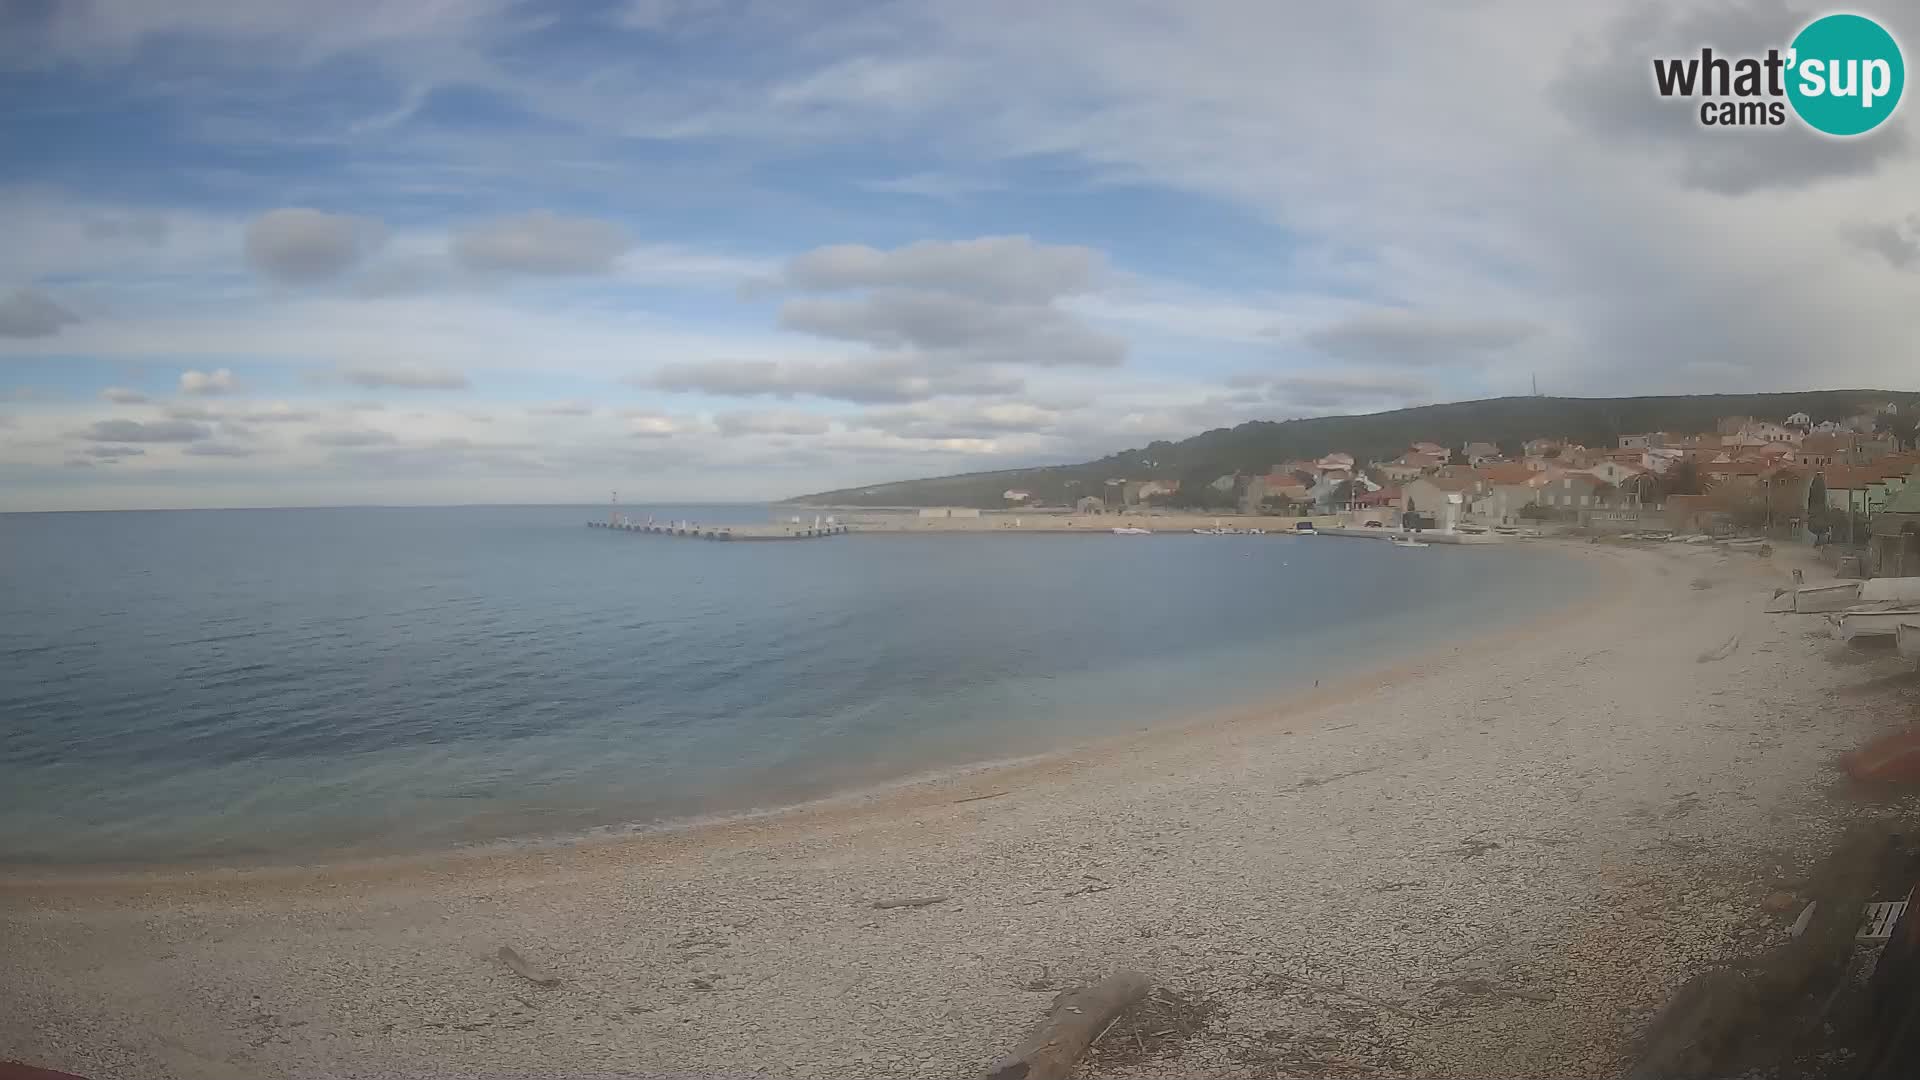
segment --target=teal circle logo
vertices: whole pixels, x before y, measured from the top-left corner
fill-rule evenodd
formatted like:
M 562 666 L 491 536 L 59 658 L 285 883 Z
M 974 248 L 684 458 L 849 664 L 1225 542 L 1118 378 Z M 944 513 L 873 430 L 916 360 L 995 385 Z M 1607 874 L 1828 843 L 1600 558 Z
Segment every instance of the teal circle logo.
M 1787 95 L 1797 115 L 1812 128 L 1832 136 L 1853 136 L 1870 132 L 1894 113 L 1904 90 L 1904 60 L 1894 37 L 1874 20 L 1854 14 L 1833 14 L 1809 23 L 1792 41 Z

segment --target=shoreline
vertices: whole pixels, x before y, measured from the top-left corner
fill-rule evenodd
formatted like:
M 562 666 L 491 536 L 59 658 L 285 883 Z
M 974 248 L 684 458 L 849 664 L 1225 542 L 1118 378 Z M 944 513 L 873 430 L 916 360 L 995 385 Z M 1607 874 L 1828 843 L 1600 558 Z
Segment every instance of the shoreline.
M 1585 603 L 1440 647 L 1303 697 L 877 796 L 665 836 L 627 837 L 481 858 L 0 887 L 0 929 L 26 978 L 0 983 L 0 1054 L 86 1075 L 159 1080 L 477 1074 L 970 1077 L 1012 1046 L 1063 985 L 1124 967 L 1139 969 L 1188 1006 L 1179 1030 L 1128 1051 L 1099 1047 L 1083 1075 L 1113 1080 L 1175 1075 L 1237 1080 L 1276 1075 L 1608 1075 L 1647 1018 L 1686 977 L 1787 936 L 1761 899 L 1794 883 L 1848 812 L 1831 800 L 1833 756 L 1887 726 L 1888 670 L 1809 637 L 1808 624 L 1760 611 L 1786 566 L 1722 552 L 1576 547 L 1615 571 Z M 561 979 L 535 988 L 498 961 L 503 946 Z M 901 897 L 942 899 L 923 906 L 883 907 Z
M 1223 725 L 1302 714 L 1337 704 L 1372 687 L 1419 677 L 1424 669 L 1452 655 L 1524 637 L 1596 615 L 1622 600 L 1618 592 L 1593 607 L 1579 605 L 1608 594 L 1608 576 L 1616 586 L 1627 571 L 1608 565 L 1579 594 L 1556 602 L 1549 608 L 1445 644 L 1411 648 L 1408 652 L 1339 673 L 1322 688 L 1262 691 L 1246 700 L 1152 721 L 1138 730 L 1095 737 L 1032 753 L 951 765 L 883 779 L 780 805 L 673 818 L 648 823 L 614 822 L 561 833 L 504 837 L 451 847 L 368 853 L 289 853 L 283 857 L 221 856 L 150 863 L 0 863 L 0 899 L 19 893 L 83 893 L 90 889 L 161 888 L 174 885 L 203 888 L 218 881 L 260 883 L 281 879 L 383 880 L 409 871 L 425 873 L 519 858 L 540 858 L 575 849 L 667 842 L 738 829 L 776 828 L 786 821 L 860 814 L 888 814 L 925 803 L 936 806 L 945 795 L 1038 772 L 1053 773 L 1069 758 L 1126 753 Z M 1540 546 L 1560 557 L 1596 562 L 1591 545 L 1552 540 Z

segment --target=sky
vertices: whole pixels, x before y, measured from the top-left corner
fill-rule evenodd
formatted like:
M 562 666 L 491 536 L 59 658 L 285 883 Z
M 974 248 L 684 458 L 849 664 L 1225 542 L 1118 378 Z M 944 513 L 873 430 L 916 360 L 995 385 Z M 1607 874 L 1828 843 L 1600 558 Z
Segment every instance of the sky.
M 1920 390 L 1920 106 L 1909 100 L 1873 134 L 1840 141 L 1797 126 L 1714 132 L 1652 90 L 1651 58 L 1782 46 L 1819 10 L 1781 0 L 1586 4 L 1099 0 L 877 3 L 834 0 L 330 0 L 0 0 L 0 510 L 362 504 L 768 499 L 883 480 L 1078 460 L 1241 422 L 1518 394 L 1617 395 L 1861 387 Z M 1856 9 L 1920 44 L 1920 13 L 1884 2 Z

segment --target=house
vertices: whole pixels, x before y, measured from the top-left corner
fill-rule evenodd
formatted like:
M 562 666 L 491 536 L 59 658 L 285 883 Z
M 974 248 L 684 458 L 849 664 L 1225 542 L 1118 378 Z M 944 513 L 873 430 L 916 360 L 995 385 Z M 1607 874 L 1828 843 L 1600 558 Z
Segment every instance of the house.
M 1492 488 L 1502 486 L 1525 485 L 1538 473 L 1529 463 L 1498 463 L 1479 470 L 1481 478 L 1487 487 Z
M 1842 514 L 1850 514 L 1863 521 L 1872 519 L 1890 504 L 1897 495 L 1905 495 L 1910 477 L 1901 474 L 1887 475 L 1891 470 L 1884 467 L 1866 466 L 1829 466 L 1819 472 L 1823 481 L 1826 503 L 1829 509 Z
M 1402 461 L 1376 463 L 1373 467 L 1374 471 L 1391 481 L 1402 482 L 1416 478 L 1426 472 L 1425 468 Z
M 1546 482 L 1540 489 L 1539 504 L 1551 509 L 1569 511 L 1593 508 L 1602 504 L 1611 486 L 1590 473 L 1570 471 Z
M 1263 501 L 1278 499 L 1289 505 L 1301 505 L 1312 501 L 1309 487 L 1291 478 L 1285 483 L 1277 486 L 1272 482 L 1272 478 L 1268 477 L 1265 483 Z
M 1832 464 L 1863 465 L 1895 453 L 1897 446 L 1894 439 L 1851 432 L 1813 433 L 1801 442 L 1794 455 L 1795 463 L 1817 467 Z
M 1028 501 L 1032 498 L 1032 494 L 1028 491 L 1016 489 L 1009 489 L 1004 491 L 1002 496 L 1003 500 L 1010 502 L 1023 503 Z
M 1710 487 L 1732 490 L 1746 490 L 1758 487 L 1762 474 L 1769 472 L 1774 466 L 1766 461 L 1753 458 L 1744 458 L 1736 460 L 1716 460 L 1698 466 L 1700 474 L 1708 483 Z
M 1209 483 L 1209 487 L 1216 492 L 1229 493 L 1235 489 L 1238 479 L 1236 474 L 1230 473 L 1219 477 Z
M 1785 424 L 1790 427 L 1794 427 L 1805 430 L 1812 426 L 1812 421 L 1810 415 L 1802 411 L 1793 413 L 1786 418 Z
M 1324 456 L 1314 463 L 1314 468 L 1321 473 L 1339 470 L 1351 471 L 1356 461 L 1351 454 L 1343 452 L 1333 452 Z
M 1677 463 L 1683 460 L 1686 452 L 1680 449 L 1660 447 L 1648 449 L 1643 457 L 1641 464 L 1651 472 L 1664 475 Z
M 1479 476 L 1470 472 L 1461 472 L 1452 474 L 1438 473 L 1412 481 L 1402 487 L 1401 507 L 1405 512 L 1432 515 L 1439 521 L 1443 512 L 1452 507 L 1452 522 L 1457 523 L 1460 514 L 1474 497 L 1479 495 L 1483 482 Z
M 1105 513 L 1105 502 L 1097 496 L 1084 496 L 1074 503 L 1075 512 L 1081 514 L 1092 514 L 1096 515 Z
M 1529 472 L 1528 480 L 1519 483 L 1496 483 L 1485 497 L 1476 504 L 1479 512 L 1501 524 L 1515 524 L 1519 521 L 1521 509 L 1538 504 L 1541 489 L 1548 479 L 1547 473 Z
M 1563 468 L 1586 468 L 1604 459 L 1604 455 L 1597 451 L 1578 445 L 1562 446 L 1560 455 L 1555 459 L 1556 464 Z
M 1403 497 L 1402 489 L 1392 485 L 1385 485 L 1372 490 L 1365 490 L 1353 493 L 1349 500 L 1349 508 L 1353 510 L 1383 510 L 1399 506 Z
M 1403 481 L 1416 478 L 1423 473 L 1444 465 L 1448 459 L 1444 453 L 1439 455 L 1428 454 L 1414 450 L 1410 450 L 1392 462 L 1376 463 L 1375 469 L 1390 480 Z
M 1465 444 L 1462 452 L 1469 464 L 1476 467 L 1486 462 L 1497 460 L 1502 456 L 1498 447 L 1494 444 L 1482 441 L 1475 441 Z
M 1625 450 L 1644 450 L 1656 444 L 1654 440 L 1658 437 L 1653 433 L 1642 433 L 1644 434 L 1625 435 L 1619 436 L 1619 448 Z
M 1775 423 L 1756 421 L 1745 430 L 1744 434 L 1770 442 L 1797 443 L 1802 437 L 1802 433 L 1794 428 Z
M 1887 577 L 1920 575 L 1920 468 L 1916 468 L 1902 485 L 1902 489 L 1873 520 L 1871 527 L 1870 550 L 1876 574 Z
M 1430 442 L 1415 442 L 1411 447 L 1411 452 L 1438 459 L 1443 462 L 1450 457 L 1450 452 L 1446 447 Z
M 1163 496 L 1175 494 L 1179 489 L 1179 482 L 1175 480 L 1154 480 L 1140 483 L 1137 488 L 1131 492 L 1131 501 L 1144 502 L 1157 496 Z
M 1648 471 L 1637 466 L 1624 464 L 1614 460 L 1607 460 L 1596 464 L 1582 471 L 1597 478 L 1606 484 L 1617 486 L 1627 478 L 1639 475 Z
M 1542 438 L 1534 438 L 1526 441 L 1523 445 L 1523 455 L 1527 457 L 1545 457 L 1550 450 L 1557 450 L 1561 445 L 1561 441 L 1556 439 Z
M 1615 502 L 1621 509 L 1658 509 L 1664 504 L 1664 491 L 1656 474 L 1651 471 L 1640 471 L 1624 477 L 1615 484 Z

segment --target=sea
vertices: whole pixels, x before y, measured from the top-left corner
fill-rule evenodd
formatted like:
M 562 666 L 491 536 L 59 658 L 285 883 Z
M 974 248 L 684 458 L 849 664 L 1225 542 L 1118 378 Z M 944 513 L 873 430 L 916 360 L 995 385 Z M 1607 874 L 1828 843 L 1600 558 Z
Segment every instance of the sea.
M 1586 564 L 1527 544 L 1413 549 L 1329 537 L 862 533 L 789 543 L 715 543 L 585 528 L 605 507 L 507 506 L 0 514 L 0 863 L 104 865 L 306 861 L 676 826 L 1180 722 L 1210 710 L 1299 694 L 1324 681 L 1582 601 L 1598 586 Z M 769 521 L 767 506 L 627 506 L 629 516 L 744 524 Z

